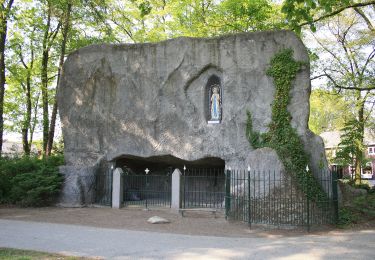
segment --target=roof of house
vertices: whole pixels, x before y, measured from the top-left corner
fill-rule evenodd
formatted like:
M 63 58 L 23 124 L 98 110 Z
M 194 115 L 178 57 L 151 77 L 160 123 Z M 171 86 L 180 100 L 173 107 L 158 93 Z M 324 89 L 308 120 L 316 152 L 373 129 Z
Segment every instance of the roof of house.
M 338 131 L 327 131 L 329 132 L 324 132 L 319 135 L 323 138 L 323 139 L 325 146 L 325 148 L 331 148 L 338 147 L 340 142 L 341 141 L 340 136 L 342 132 Z M 369 145 L 375 145 L 375 131 L 366 130 L 365 132 L 364 139 L 364 144 L 368 146 Z

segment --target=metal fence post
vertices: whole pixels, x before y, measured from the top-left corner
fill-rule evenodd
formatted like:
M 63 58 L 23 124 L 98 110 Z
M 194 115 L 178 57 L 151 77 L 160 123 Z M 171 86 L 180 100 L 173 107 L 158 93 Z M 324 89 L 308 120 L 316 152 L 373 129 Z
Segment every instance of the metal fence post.
M 184 164 L 183 171 L 183 196 L 182 194 L 183 198 L 183 208 L 186 208 L 186 167 Z
M 112 199 L 113 187 L 113 177 L 114 169 L 116 165 L 115 161 L 114 163 L 113 161 L 110 165 L 109 179 L 110 191 L 109 198 L 110 200 L 108 204 L 111 205 L 112 205 L 112 201 L 113 197 Z
M 230 209 L 231 205 L 230 191 L 231 179 L 231 172 L 232 171 L 228 170 L 226 172 L 225 190 L 225 218 L 228 219 Z
M 310 201 L 308 193 L 306 197 L 307 197 L 306 205 L 307 203 L 307 231 L 310 232 Z
M 251 193 L 250 182 L 251 184 L 250 179 L 250 170 L 248 170 L 248 222 L 250 229 L 251 227 L 251 195 L 250 191 Z
M 332 172 L 332 199 L 334 211 L 334 223 L 337 224 L 338 222 L 339 215 L 338 208 L 338 191 L 337 182 L 338 176 L 337 178 L 337 173 L 334 169 Z
M 147 211 L 148 209 L 148 186 L 149 186 L 147 178 L 148 177 L 148 173 L 151 171 L 147 168 L 145 170 L 146 175 L 145 180 L 146 183 L 145 188 L 145 199 L 146 197 L 145 205 Z
M 147 196 L 148 198 L 147 190 L 148 186 L 147 188 L 148 185 L 147 180 L 147 175 L 146 173 L 145 180 L 145 194 L 144 192 L 145 198 L 145 208 L 148 209 L 148 205 Z

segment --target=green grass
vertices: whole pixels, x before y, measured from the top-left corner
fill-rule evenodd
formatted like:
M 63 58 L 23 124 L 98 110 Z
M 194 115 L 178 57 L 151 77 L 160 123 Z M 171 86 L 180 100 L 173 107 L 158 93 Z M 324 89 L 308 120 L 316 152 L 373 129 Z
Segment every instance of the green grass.
M 78 257 L 66 256 L 58 254 L 54 254 L 42 252 L 28 250 L 24 250 L 7 248 L 0 248 L 0 260 L 80 260 L 99 259 L 97 258 L 90 258 Z

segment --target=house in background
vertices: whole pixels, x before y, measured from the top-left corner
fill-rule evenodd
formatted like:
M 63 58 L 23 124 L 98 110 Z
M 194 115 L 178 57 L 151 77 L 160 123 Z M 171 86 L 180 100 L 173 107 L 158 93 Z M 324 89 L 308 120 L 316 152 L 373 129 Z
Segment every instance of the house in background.
M 13 157 L 22 156 L 24 153 L 22 144 L 23 143 L 12 140 L 4 139 L 3 143 L 2 152 L 3 156 L 8 157 Z M 34 155 L 39 155 L 40 153 L 35 145 L 32 145 L 31 150 L 31 154 Z
M 320 134 L 323 139 L 325 146 L 325 150 L 328 161 L 331 169 L 335 169 L 337 171 L 339 178 L 343 178 L 345 176 L 350 176 L 354 170 L 352 166 L 346 166 L 340 165 L 335 161 L 337 150 L 338 152 L 340 142 L 341 142 L 340 138 L 341 132 L 337 131 L 332 131 L 328 132 L 324 132 Z M 367 160 L 366 166 L 362 168 L 361 178 L 365 179 L 375 179 L 375 132 L 367 131 L 366 130 L 364 138 L 365 151 L 365 157 Z

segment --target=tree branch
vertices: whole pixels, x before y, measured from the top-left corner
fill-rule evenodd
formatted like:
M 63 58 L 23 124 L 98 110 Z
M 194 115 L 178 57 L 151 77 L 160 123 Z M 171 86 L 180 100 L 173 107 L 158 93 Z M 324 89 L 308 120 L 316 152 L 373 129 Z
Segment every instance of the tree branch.
M 375 104 L 375 99 L 372 103 L 372 105 L 370 109 L 368 110 L 368 114 L 365 119 L 365 121 L 366 123 L 368 119 L 372 113 L 371 113 L 373 109 Z
M 18 55 L 19 55 L 20 60 L 26 70 L 30 69 L 28 67 L 24 61 L 24 59 L 22 53 L 22 49 L 21 45 L 18 45 L 19 51 Z
M 326 74 L 321 74 L 310 78 L 311 81 L 317 79 L 324 77 L 326 77 Z
M 374 48 L 367 58 L 365 64 L 363 66 L 361 73 L 363 75 L 369 63 L 375 56 L 375 48 Z
M 343 86 L 337 83 L 333 77 L 327 73 L 325 72 L 324 74 L 320 75 L 319 76 L 319 77 L 323 77 L 324 76 L 328 78 L 333 84 L 335 88 L 337 88 L 341 90 L 343 89 L 348 90 L 368 91 L 375 90 L 375 86 L 365 87 L 367 88 L 353 87 L 349 87 Z
M 367 1 L 369 2 L 357 3 L 351 4 L 347 6 L 342 7 L 332 12 L 315 19 L 311 22 L 304 22 L 299 24 L 300 28 L 301 27 L 305 25 L 310 25 L 314 23 L 322 20 L 327 18 L 338 14 L 347 9 L 359 7 L 362 7 L 370 5 L 375 5 L 375 1 Z
M 56 28 L 51 33 L 48 37 L 48 41 L 49 40 L 47 44 L 48 44 L 47 50 L 48 49 L 49 51 L 58 33 L 61 26 L 61 24 L 60 20 Z
M 320 46 L 334 58 L 347 73 L 351 73 L 351 71 L 347 67 L 337 56 L 337 55 L 330 50 L 325 46 L 321 42 L 315 35 L 316 34 L 312 34 L 315 39 Z
M 356 7 L 352 8 L 362 17 L 370 31 L 375 31 L 375 29 L 371 22 L 366 15 L 360 8 Z

